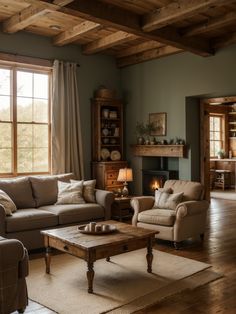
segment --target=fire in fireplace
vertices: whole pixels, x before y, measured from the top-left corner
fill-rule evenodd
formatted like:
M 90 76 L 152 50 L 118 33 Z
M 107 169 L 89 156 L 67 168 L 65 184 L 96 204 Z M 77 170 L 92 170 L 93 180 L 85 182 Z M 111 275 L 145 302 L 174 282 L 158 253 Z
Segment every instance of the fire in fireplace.
M 169 179 L 178 179 L 178 171 L 170 170 L 142 170 L 143 178 L 143 195 L 154 195 L 156 189 L 163 187 L 165 181 Z

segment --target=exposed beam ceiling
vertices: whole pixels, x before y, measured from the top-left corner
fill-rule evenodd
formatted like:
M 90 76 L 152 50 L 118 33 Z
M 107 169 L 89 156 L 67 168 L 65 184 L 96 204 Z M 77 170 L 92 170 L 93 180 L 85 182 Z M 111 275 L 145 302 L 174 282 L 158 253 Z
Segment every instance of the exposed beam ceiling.
M 56 11 L 60 9 L 61 9 L 62 6 L 72 2 L 72 0 L 55 0 L 53 4 L 36 0 L 26 0 L 25 2 L 31 4 L 26 8 L 11 17 L 5 21 L 4 20 L 3 27 L 3 31 L 7 32 L 8 33 L 13 33 L 21 30 L 34 23 L 39 17 L 47 14 L 52 11 Z
M 123 49 L 115 56 L 118 58 L 120 58 L 132 55 L 139 53 L 141 53 L 145 51 L 161 47 L 163 46 L 163 44 L 153 41 L 149 41 L 133 46 L 129 47 L 125 49 Z
M 217 49 L 225 47 L 236 43 L 236 32 L 235 32 L 233 33 L 232 33 L 227 36 L 226 35 L 224 39 L 222 39 L 222 38 L 214 40 L 213 42 L 213 46 Z
M 110 26 L 123 31 L 152 40 L 158 41 L 168 45 L 172 45 L 178 48 L 187 50 L 200 55 L 204 56 L 208 56 L 213 53 L 208 43 L 204 39 L 194 38 L 191 39 L 187 38 L 182 38 L 174 28 L 169 28 L 167 32 L 167 30 L 156 30 L 152 32 L 144 32 L 140 26 L 141 20 L 139 15 L 121 8 L 117 7 L 93 0 L 82 0 L 78 1 L 75 1 L 69 4 L 67 8 L 63 8 L 64 12 L 69 8 L 77 12 L 77 16 L 85 19 L 90 20 L 103 25 Z
M 155 29 L 158 29 L 186 18 L 190 17 L 195 14 L 203 11 L 213 6 L 225 5 L 234 1 L 230 0 L 177 0 L 179 1 L 174 1 L 167 5 L 157 10 L 156 12 L 147 14 L 143 18 L 143 31 L 149 32 Z
M 118 32 L 112 34 L 105 37 L 92 42 L 84 46 L 83 47 L 83 53 L 88 54 L 92 54 L 97 52 L 102 51 L 116 45 L 121 44 L 127 41 L 133 40 L 137 38 L 137 36 L 122 31 L 118 31 Z
M 60 46 L 73 42 L 77 40 L 82 36 L 89 33 L 89 32 L 97 30 L 102 28 L 103 27 L 99 24 L 89 21 L 85 21 L 59 34 L 53 38 L 53 44 Z
M 117 66 L 120 67 L 124 67 L 129 65 L 136 64 L 141 62 L 158 58 L 169 55 L 175 54 L 181 52 L 181 50 L 177 48 L 170 46 L 165 46 L 156 49 L 148 50 L 144 52 L 140 53 L 134 55 L 121 58 L 118 58 L 117 61 Z

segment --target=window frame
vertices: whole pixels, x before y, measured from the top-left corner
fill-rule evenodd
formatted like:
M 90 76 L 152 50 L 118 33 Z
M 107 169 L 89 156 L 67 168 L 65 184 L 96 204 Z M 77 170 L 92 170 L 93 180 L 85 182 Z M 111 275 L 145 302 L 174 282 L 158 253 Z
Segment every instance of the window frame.
M 210 113 L 209 118 L 209 123 L 211 118 L 219 118 L 220 120 L 220 131 L 211 130 L 210 122 L 209 125 L 209 147 L 211 147 L 211 142 L 220 142 L 221 145 L 219 146 L 222 148 L 219 148 L 225 150 L 225 140 L 224 136 L 225 130 L 225 121 L 224 116 L 225 115 L 221 114 Z M 216 133 L 216 132 L 220 134 L 220 140 L 211 140 L 210 134 L 212 133 L 210 132 Z M 217 154 L 213 156 L 211 154 L 211 149 L 209 149 L 210 157 L 211 158 L 217 158 Z
M 0 60 L 0 69 L 7 69 L 11 71 L 11 82 L 10 88 L 11 90 L 10 95 L 11 99 L 10 108 L 10 114 L 11 114 L 9 123 L 11 123 L 12 127 L 12 172 L 4 173 L 0 173 L 0 177 L 12 177 L 32 175 L 47 174 L 51 173 L 52 166 L 51 151 L 52 147 L 51 138 L 51 117 L 52 95 L 52 68 L 47 67 L 28 64 L 23 64 L 8 62 Z M 18 122 L 17 119 L 17 71 L 20 71 L 32 73 L 47 74 L 48 76 L 48 122 L 34 122 L 36 121 L 28 122 Z M 40 125 L 48 125 L 48 171 L 42 172 L 17 172 L 17 125 L 23 123 L 21 124 Z M 0 121 L 5 123 L 7 121 Z

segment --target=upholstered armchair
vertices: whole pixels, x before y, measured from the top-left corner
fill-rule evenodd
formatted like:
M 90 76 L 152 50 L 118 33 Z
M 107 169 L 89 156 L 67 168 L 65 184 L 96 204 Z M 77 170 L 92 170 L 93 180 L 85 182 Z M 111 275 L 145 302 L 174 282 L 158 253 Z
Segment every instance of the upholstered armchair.
M 20 241 L 12 239 L 6 239 L 0 236 L 0 314 L 8 314 L 17 311 L 23 313 L 28 303 L 27 289 L 25 277 L 28 275 L 28 255 L 26 250 Z
M 195 182 L 179 180 L 167 180 L 164 185 L 163 189 L 156 194 L 155 197 L 149 196 L 134 197 L 131 201 L 131 205 L 134 210 L 134 216 L 133 214 L 132 224 L 136 226 L 156 230 L 160 232 L 155 236 L 160 239 L 173 241 L 176 249 L 180 248 L 180 242 L 188 238 L 198 236 L 200 236 L 203 241 L 206 224 L 207 211 L 209 207 L 208 201 L 204 200 L 204 188 L 199 182 Z M 166 197 L 166 202 L 162 203 L 163 208 L 158 207 L 157 201 L 156 197 L 161 195 L 161 193 L 164 193 L 161 198 Z M 177 204 L 173 205 L 173 200 L 176 195 L 180 202 L 177 202 Z M 168 195 L 173 199 L 171 203 L 168 199 Z M 169 203 L 171 208 L 165 206 Z

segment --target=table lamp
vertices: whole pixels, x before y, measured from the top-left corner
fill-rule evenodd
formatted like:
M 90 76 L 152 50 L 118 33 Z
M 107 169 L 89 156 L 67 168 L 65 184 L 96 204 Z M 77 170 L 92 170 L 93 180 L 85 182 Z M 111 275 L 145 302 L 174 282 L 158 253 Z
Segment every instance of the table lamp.
M 133 176 L 132 169 L 130 168 L 123 168 L 119 170 L 119 172 L 118 176 L 117 181 L 121 182 L 125 182 L 123 184 L 124 186 L 122 190 L 122 196 L 128 196 L 129 193 L 128 188 L 128 183 L 126 182 L 130 182 L 133 181 Z

